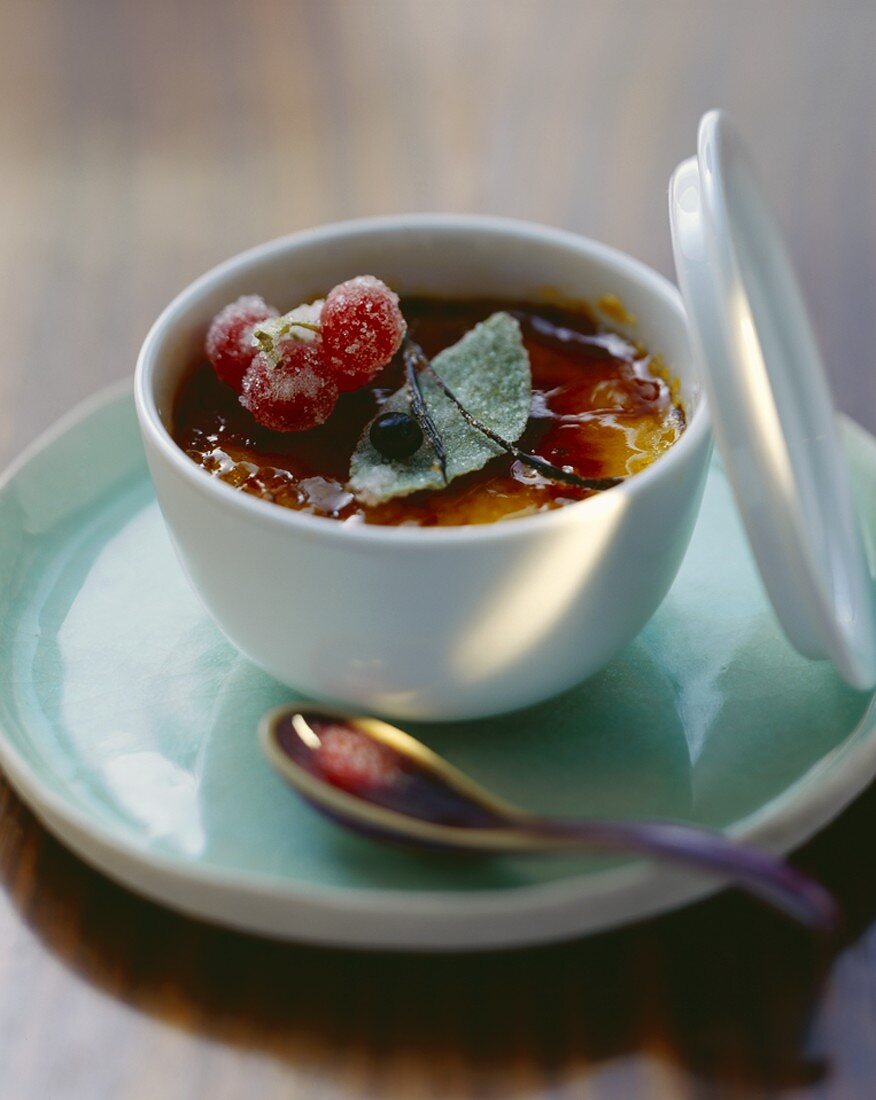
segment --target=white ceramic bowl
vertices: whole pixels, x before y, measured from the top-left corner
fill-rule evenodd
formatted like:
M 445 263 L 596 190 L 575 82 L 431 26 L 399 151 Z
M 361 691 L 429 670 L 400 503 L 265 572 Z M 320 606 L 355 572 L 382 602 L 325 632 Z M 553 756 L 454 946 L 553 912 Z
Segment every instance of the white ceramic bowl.
M 659 274 L 625 255 L 576 235 L 532 224 L 481 217 L 413 215 L 342 223 L 304 232 L 250 250 L 213 269 L 182 292 L 157 319 L 140 350 L 136 382 L 137 410 L 158 499 L 183 566 L 217 624 L 240 650 L 273 676 L 311 696 L 397 718 L 448 720 L 481 717 L 537 703 L 595 672 L 636 635 L 665 596 L 684 555 L 699 507 L 711 448 L 708 418 L 688 344 L 685 313 L 677 290 Z M 547 288 L 590 301 L 615 293 L 638 320 L 634 331 L 678 376 L 691 421 L 681 439 L 649 468 L 609 492 L 548 513 L 476 527 L 429 529 L 350 525 L 285 509 L 236 490 L 198 468 L 175 444 L 169 432 L 174 397 L 185 368 L 200 354 L 210 317 L 225 303 L 244 293 L 257 293 L 285 309 L 363 271 L 378 275 L 401 293 L 538 298 Z

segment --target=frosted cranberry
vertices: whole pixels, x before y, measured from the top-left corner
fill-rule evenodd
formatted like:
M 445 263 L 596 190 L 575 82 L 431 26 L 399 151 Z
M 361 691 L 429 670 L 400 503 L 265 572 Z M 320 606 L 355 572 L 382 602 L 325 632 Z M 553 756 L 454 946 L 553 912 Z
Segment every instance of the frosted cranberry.
M 338 385 L 326 369 L 319 342 L 307 344 L 289 340 L 283 346 L 281 356 L 276 366 L 262 353 L 256 355 L 244 378 L 240 402 L 261 425 L 275 431 L 305 431 L 324 423 L 334 409 L 338 396 Z
M 370 275 L 363 275 L 340 284 L 330 291 L 323 306 L 320 319 L 322 339 L 327 361 L 341 391 L 357 389 L 371 381 L 399 349 L 406 330 L 397 295 L 379 279 Z
M 251 295 L 241 297 L 221 310 L 212 320 L 206 340 L 206 355 L 218 377 L 237 392 L 241 392 L 244 375 L 251 365 L 257 350 L 251 344 L 253 327 L 259 322 L 278 316 L 278 311 L 267 305 L 260 296 Z
M 332 785 L 352 793 L 366 792 L 370 789 L 390 787 L 404 777 L 397 754 L 387 747 L 351 727 L 337 723 L 318 724 L 319 747 L 313 755 L 312 763 L 324 779 Z

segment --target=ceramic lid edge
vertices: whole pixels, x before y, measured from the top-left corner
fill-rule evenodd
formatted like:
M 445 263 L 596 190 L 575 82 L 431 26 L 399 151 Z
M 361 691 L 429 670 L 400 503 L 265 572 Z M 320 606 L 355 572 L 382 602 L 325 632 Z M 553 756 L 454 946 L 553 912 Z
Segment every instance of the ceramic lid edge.
M 689 316 L 692 342 L 712 410 L 715 438 L 767 592 L 789 641 L 807 657 L 830 659 L 847 682 L 860 690 L 876 687 L 876 589 L 865 556 L 827 380 L 801 294 L 776 225 L 766 205 L 739 136 L 724 112 L 712 111 L 701 120 L 697 156 L 679 164 L 670 182 L 669 205 L 676 270 Z

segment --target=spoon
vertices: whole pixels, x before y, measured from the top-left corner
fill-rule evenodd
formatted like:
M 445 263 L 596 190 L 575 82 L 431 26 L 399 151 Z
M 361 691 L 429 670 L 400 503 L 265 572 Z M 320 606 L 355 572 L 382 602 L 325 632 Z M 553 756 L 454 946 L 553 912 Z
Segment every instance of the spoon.
M 510 854 L 576 851 L 637 854 L 663 860 L 727 879 L 813 929 L 829 932 L 837 927 L 839 916 L 835 901 L 821 885 L 764 851 L 730 840 L 720 832 L 668 821 L 637 821 L 559 818 L 534 815 L 492 794 L 407 733 L 380 720 L 317 707 L 295 705 L 267 712 L 260 725 L 260 741 L 269 761 L 309 804 L 338 824 L 375 839 L 461 853 Z

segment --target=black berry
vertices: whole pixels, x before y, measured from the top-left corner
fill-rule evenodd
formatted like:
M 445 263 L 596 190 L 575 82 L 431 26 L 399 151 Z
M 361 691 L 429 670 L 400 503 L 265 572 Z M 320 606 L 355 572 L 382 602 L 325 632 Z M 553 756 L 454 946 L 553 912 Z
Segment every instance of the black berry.
M 373 421 L 369 433 L 371 443 L 382 456 L 389 459 L 404 459 L 415 453 L 423 443 L 423 433 L 416 419 L 405 412 L 387 412 L 380 415 Z

